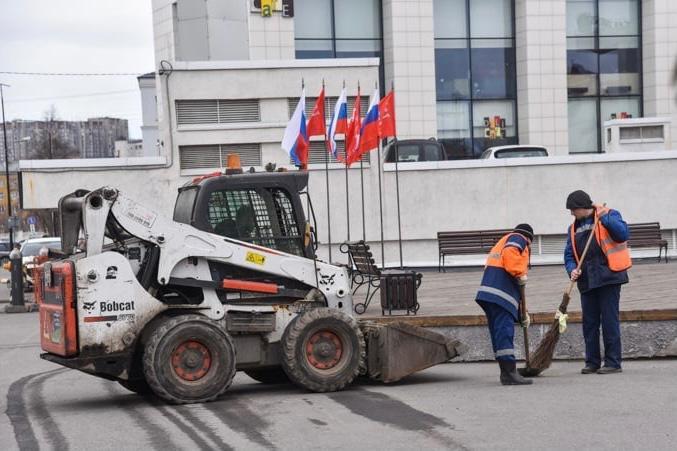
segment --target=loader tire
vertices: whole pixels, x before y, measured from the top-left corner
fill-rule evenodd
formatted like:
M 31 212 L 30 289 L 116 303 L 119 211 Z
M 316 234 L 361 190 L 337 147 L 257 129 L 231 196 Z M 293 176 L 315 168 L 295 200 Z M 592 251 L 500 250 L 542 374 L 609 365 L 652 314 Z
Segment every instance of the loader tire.
M 261 383 L 268 384 L 282 384 L 289 383 L 290 379 L 284 371 L 283 368 L 278 366 L 279 367 L 261 368 L 244 370 L 244 373 L 253 379 Z
M 289 324 L 282 337 L 282 366 L 291 381 L 300 386 L 314 392 L 330 392 L 340 390 L 352 382 L 365 367 L 366 354 L 364 337 L 355 319 L 335 309 L 327 308 L 318 308 L 304 313 Z
M 118 379 L 117 382 L 123 387 L 130 391 L 140 395 L 148 395 L 154 393 L 150 387 L 144 379 L 140 379 L 126 380 Z
M 235 372 L 235 350 L 232 339 L 219 324 L 202 315 L 194 314 L 186 314 L 167 319 L 156 328 L 149 337 L 144 349 L 143 367 L 145 378 L 154 393 L 163 400 L 176 404 L 196 403 L 212 401 L 225 392 L 232 382 Z

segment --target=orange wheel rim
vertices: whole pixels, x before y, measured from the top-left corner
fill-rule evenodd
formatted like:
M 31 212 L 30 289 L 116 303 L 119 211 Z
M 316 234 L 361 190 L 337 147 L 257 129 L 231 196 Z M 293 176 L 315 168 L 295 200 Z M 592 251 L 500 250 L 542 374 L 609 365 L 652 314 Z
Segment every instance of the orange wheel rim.
M 192 382 L 200 379 L 208 373 L 211 367 L 212 361 L 211 354 L 208 348 L 198 341 L 189 340 L 180 344 L 172 353 L 171 362 L 172 367 L 176 375 L 183 380 Z
M 305 349 L 307 361 L 312 367 L 323 370 L 331 369 L 339 363 L 343 354 L 343 348 L 341 339 L 333 332 L 326 330 L 322 330 L 314 333 L 309 339 L 306 344 Z

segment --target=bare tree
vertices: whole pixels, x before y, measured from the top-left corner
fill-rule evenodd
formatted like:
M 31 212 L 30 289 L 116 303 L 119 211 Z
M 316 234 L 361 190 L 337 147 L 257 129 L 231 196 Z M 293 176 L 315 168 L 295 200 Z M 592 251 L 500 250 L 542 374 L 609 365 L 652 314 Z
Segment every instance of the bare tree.
M 34 148 L 34 153 L 33 158 L 38 159 L 54 159 L 75 158 L 79 156 L 79 150 L 63 139 L 59 132 L 60 125 L 62 124 L 58 117 L 57 111 L 55 106 L 51 105 L 49 109 L 43 114 L 43 128 L 37 140 L 36 146 Z

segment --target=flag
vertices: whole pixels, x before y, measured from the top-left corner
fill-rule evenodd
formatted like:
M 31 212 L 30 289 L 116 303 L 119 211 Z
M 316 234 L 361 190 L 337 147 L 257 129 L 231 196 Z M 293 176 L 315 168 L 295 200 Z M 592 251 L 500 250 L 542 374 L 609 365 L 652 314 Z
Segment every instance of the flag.
M 345 135 L 347 127 L 347 97 L 345 88 L 343 88 L 335 106 L 334 114 L 330 124 L 328 137 L 329 151 L 333 154 L 334 158 L 338 160 L 338 152 L 335 137 L 338 134 L 343 134 Z
M 353 107 L 352 116 L 349 122 L 345 136 L 346 148 L 346 163 L 348 166 L 359 159 L 359 147 L 361 123 L 360 118 L 361 113 L 360 110 L 360 90 L 358 85 L 358 92 Z
M 285 130 L 281 146 L 290 156 L 296 166 L 304 166 L 307 164 L 309 143 L 306 129 L 305 108 L 305 90 L 303 90 L 302 95 L 290 120 Z
M 326 133 L 325 104 L 325 96 L 324 89 L 323 87 L 318 97 L 306 127 L 308 137 L 316 136 L 320 136 L 324 137 Z
M 392 137 L 396 137 L 395 103 L 394 92 L 391 90 L 379 103 L 379 135 L 381 138 Z
M 370 103 L 367 113 L 362 123 L 360 134 L 360 140 L 358 148 L 358 154 L 361 155 L 379 147 L 379 92 L 377 87 L 371 96 Z

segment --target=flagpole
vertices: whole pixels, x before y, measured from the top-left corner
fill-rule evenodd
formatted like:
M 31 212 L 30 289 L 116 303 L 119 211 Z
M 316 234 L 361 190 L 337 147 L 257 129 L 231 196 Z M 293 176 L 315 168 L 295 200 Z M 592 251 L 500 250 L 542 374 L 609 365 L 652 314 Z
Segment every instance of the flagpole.
M 350 242 L 350 219 L 349 196 L 348 163 L 348 142 L 347 138 L 348 132 L 346 125 L 346 130 L 344 133 L 344 151 L 345 177 L 346 199 L 346 209 L 347 231 L 347 241 Z M 345 79 L 343 82 L 343 87 L 345 90 Z
M 364 185 L 364 174 L 363 159 L 361 154 L 360 156 L 360 170 L 361 192 L 361 197 L 362 217 L 362 221 L 363 241 L 367 242 L 366 241 L 366 231 L 365 212 L 365 208 Z M 358 80 L 358 100 L 360 97 L 360 85 Z M 359 147 L 357 150 L 359 154 Z
M 400 263 L 400 270 L 403 266 L 402 237 L 401 226 L 400 197 L 399 184 L 399 173 L 398 169 L 399 151 L 399 144 L 396 136 L 394 139 L 395 151 L 395 164 L 396 186 L 396 199 L 397 209 L 398 231 L 398 240 Z
M 332 261 L 332 252 L 331 229 L 330 200 L 329 187 L 330 183 L 329 182 L 329 149 L 327 149 L 327 133 L 326 124 L 324 125 L 325 132 L 324 136 L 325 148 L 325 164 L 326 186 L 326 196 L 327 202 L 326 206 L 327 210 L 327 214 L 328 246 L 328 253 L 329 263 L 333 262 Z M 323 78 L 322 83 L 322 87 L 323 93 L 325 88 L 325 82 Z M 323 104 L 323 109 L 325 106 Z
M 384 270 L 385 268 L 384 245 L 384 236 L 383 213 L 382 190 L 381 167 L 381 140 L 379 137 L 377 150 L 378 164 L 378 180 L 379 196 L 380 228 L 381 250 L 382 263 L 381 265 Z
M 381 265 L 384 270 L 385 268 L 384 238 L 383 211 L 382 191 L 381 156 L 381 144 L 382 140 L 380 134 L 380 125 L 379 127 L 379 136 L 377 150 L 378 179 L 379 205 L 380 230 L 381 260 Z M 378 83 L 375 83 L 375 89 L 378 89 Z M 380 120 L 380 110 L 379 112 L 379 122 Z

